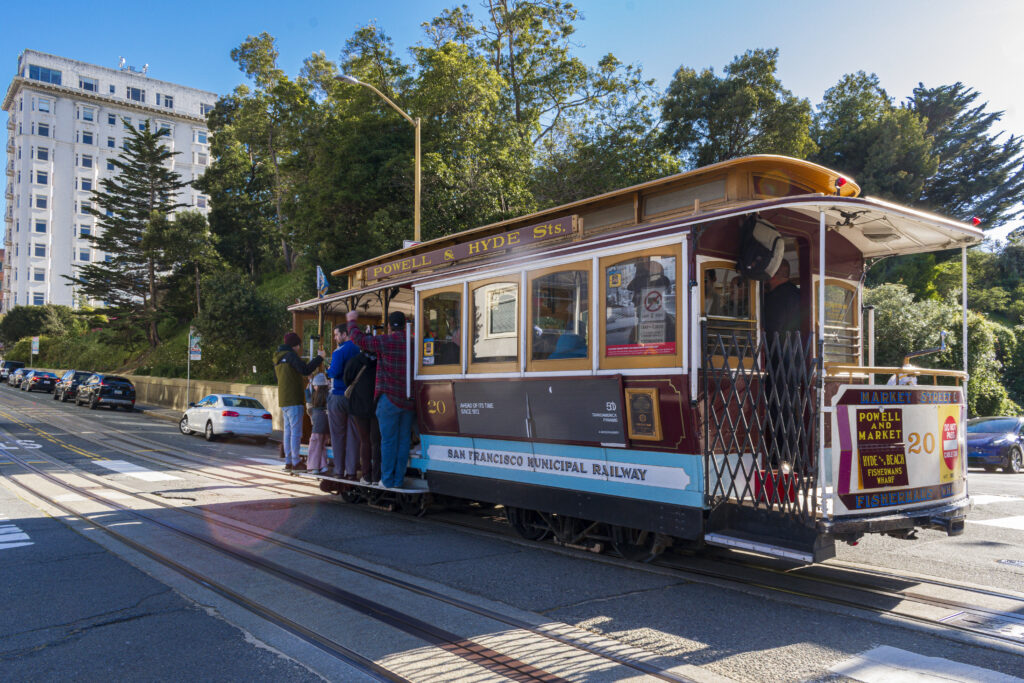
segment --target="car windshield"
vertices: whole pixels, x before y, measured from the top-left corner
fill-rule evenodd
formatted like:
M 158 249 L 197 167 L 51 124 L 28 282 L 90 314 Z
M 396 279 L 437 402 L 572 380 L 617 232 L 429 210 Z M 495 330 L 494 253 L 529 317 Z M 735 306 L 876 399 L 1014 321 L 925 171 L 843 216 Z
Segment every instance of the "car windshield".
M 969 422 L 967 428 L 967 433 L 1000 433 L 1015 432 L 1020 421 L 1016 418 L 1002 418 L 1000 419 L 990 419 L 974 420 Z
M 236 397 L 230 396 L 224 396 L 223 401 L 225 406 L 232 407 L 256 409 L 262 410 L 263 406 L 256 400 L 251 398 Z
M 51 378 L 56 378 L 56 375 L 52 373 L 48 372 L 36 372 L 35 375 L 36 377 Z
M 91 373 L 85 372 L 76 372 L 74 376 L 74 380 L 82 380 L 86 379 L 91 376 Z

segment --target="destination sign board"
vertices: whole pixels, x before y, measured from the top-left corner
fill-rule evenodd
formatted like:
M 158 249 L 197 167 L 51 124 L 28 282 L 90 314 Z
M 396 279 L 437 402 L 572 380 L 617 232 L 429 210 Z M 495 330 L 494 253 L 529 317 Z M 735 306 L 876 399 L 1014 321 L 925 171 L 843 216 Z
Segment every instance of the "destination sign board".
M 512 248 L 520 248 L 572 234 L 576 228 L 574 217 L 570 215 L 550 221 L 528 226 L 504 233 L 482 237 L 459 244 L 411 256 L 386 263 L 369 266 L 365 269 L 365 278 L 367 282 L 372 282 L 474 257 L 482 256 Z

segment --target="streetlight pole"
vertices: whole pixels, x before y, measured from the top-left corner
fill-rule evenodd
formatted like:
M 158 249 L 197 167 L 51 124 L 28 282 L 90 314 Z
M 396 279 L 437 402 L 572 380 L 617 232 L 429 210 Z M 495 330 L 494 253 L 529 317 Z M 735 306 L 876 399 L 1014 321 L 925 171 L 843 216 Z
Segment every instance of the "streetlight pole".
M 377 88 L 370 84 L 359 80 L 349 75 L 339 75 L 334 79 L 349 84 L 363 86 L 373 91 L 414 127 L 415 133 L 414 199 L 414 242 L 421 242 L 421 153 L 421 119 L 418 117 L 414 119 Z

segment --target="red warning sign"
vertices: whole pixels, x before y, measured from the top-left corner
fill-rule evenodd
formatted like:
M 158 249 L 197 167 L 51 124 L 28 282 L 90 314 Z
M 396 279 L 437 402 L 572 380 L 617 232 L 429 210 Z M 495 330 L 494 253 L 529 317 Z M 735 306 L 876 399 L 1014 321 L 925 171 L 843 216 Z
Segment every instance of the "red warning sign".
M 943 458 L 948 469 L 953 470 L 956 465 L 957 457 L 959 453 L 958 434 L 957 422 L 953 416 L 948 416 L 942 426 L 942 450 Z

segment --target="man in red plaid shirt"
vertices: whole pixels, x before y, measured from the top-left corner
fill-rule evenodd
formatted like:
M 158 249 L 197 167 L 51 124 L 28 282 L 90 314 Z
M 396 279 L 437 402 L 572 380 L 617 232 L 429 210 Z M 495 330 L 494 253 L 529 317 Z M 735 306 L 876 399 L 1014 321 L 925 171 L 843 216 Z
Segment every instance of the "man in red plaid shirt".
M 388 318 L 390 333 L 385 335 L 371 336 L 360 330 L 357 324 L 358 311 L 349 311 L 346 316 L 349 338 L 360 348 L 377 356 L 375 399 L 377 403 L 376 413 L 381 433 L 381 485 L 390 488 L 402 488 L 410 450 L 412 424 L 414 416 L 414 403 L 406 397 L 406 318 L 402 312 L 392 312 Z

